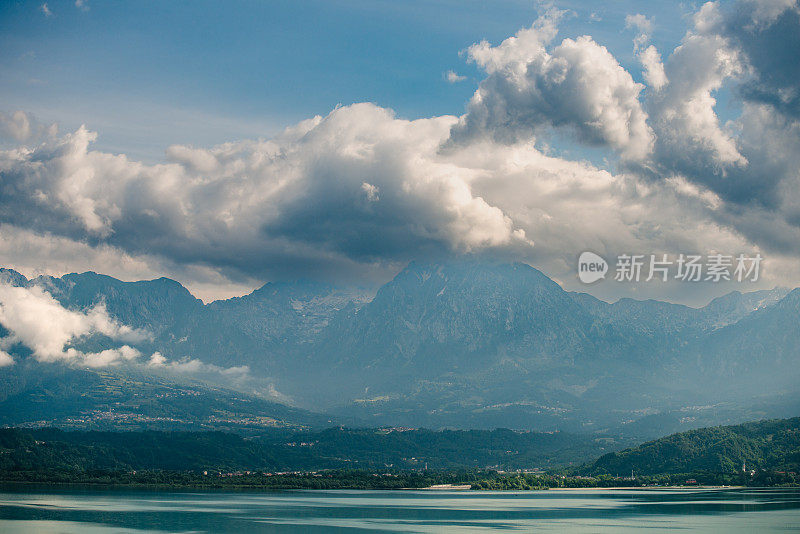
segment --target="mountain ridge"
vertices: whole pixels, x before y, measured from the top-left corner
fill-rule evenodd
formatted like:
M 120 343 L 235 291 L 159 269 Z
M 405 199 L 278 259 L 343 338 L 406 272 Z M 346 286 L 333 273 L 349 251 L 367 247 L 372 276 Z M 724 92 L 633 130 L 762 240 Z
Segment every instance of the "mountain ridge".
M 222 367 L 249 366 L 255 380 L 267 381 L 297 406 L 378 423 L 441 427 L 491 427 L 494 420 L 505 426 L 549 430 L 564 426 L 573 430 L 610 428 L 655 413 L 680 411 L 688 406 L 724 403 L 762 393 L 763 388 L 792 393 L 800 334 L 796 333 L 800 291 L 780 288 L 749 293 L 731 292 L 699 308 L 653 300 L 621 299 L 611 304 L 586 294 L 566 291 L 540 271 L 527 264 L 463 260 L 437 263 L 413 262 L 375 293 L 310 281 L 268 283 L 244 296 L 204 304 L 177 282 L 165 278 L 127 283 L 94 272 L 28 279 L 12 270 L 0 269 L 0 277 L 12 284 L 43 287 L 70 309 L 84 309 L 102 301 L 110 315 L 132 327 L 149 329 L 155 337 L 141 346 L 143 354 L 157 350 L 170 360 L 195 359 Z M 748 355 L 735 347 L 753 339 L 751 353 L 759 356 L 757 369 L 747 363 Z M 769 388 L 770 376 L 779 376 L 779 387 Z M 721 379 L 709 380 L 722 365 Z

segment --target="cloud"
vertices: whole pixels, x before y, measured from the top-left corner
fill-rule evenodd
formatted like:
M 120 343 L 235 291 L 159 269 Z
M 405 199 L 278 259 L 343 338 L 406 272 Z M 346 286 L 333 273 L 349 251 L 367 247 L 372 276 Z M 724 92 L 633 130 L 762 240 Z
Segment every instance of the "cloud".
M 523 232 L 495 206 L 472 194 L 470 187 L 473 171 L 457 168 L 439 155 L 439 147 L 448 137 L 455 118 L 447 116 L 413 121 L 396 119 L 391 111 L 367 103 L 338 108 L 328 115 L 303 122 L 272 139 L 225 144 L 209 149 L 176 146 L 167 150 L 171 163 L 148 166 L 120 156 L 89 150 L 97 135 L 84 127 L 36 147 L 0 151 L 0 172 L 7 195 L 0 216 L 9 225 L 72 240 L 107 245 L 134 255 L 146 254 L 164 257 L 178 264 L 198 263 L 247 275 L 265 275 L 265 265 L 294 271 L 297 264 L 313 262 L 347 266 L 355 262 L 400 261 L 428 250 L 463 252 L 527 243 Z
M 183 374 L 188 374 L 196 376 L 210 375 L 217 378 L 222 377 L 237 380 L 241 380 L 248 377 L 250 371 L 248 365 L 225 368 L 210 364 L 205 363 L 197 359 L 184 358 L 177 361 L 168 361 L 160 352 L 154 352 L 147 363 L 147 367 L 158 369 L 165 369 Z
M 793 254 L 800 235 L 797 186 L 800 182 L 798 151 L 800 147 L 800 69 L 795 58 L 800 52 L 800 15 L 797 2 L 767 1 L 742 1 L 726 6 L 713 2 L 705 3 L 692 18 L 692 26 L 667 60 L 666 69 L 670 84 L 649 98 L 648 109 L 657 138 L 654 165 L 658 176 L 676 175 L 714 194 L 721 200 L 713 215 L 719 224 L 732 228 L 773 254 Z M 724 89 L 734 98 L 738 97 L 741 115 L 723 124 L 718 117 L 716 93 Z
M 788 12 L 798 13 L 798 4 L 797 0 L 743 0 L 740 5 L 740 9 L 750 17 L 751 24 L 742 25 L 747 29 L 753 29 L 772 25 L 782 16 Z
M 373 185 L 363 181 L 362 186 L 361 186 L 366 195 L 367 200 L 371 202 L 376 202 L 380 200 L 379 193 L 379 188 Z
M 570 161 L 544 154 L 527 145 L 501 146 L 485 141 L 461 153 L 459 164 L 464 165 L 487 165 L 490 160 L 498 167 L 473 183 L 473 190 L 492 203 L 502 206 L 504 212 L 537 241 L 529 252 L 515 251 L 511 259 L 525 259 L 570 289 L 585 291 L 586 287 L 577 282 L 575 267 L 579 252 L 593 250 L 608 259 L 624 253 L 656 253 L 721 250 L 754 254 L 760 251 L 768 259 L 769 269 L 758 288 L 794 284 L 800 271 L 791 256 L 782 256 L 773 251 L 765 255 L 758 241 L 744 236 L 733 221 L 724 219 L 725 202 L 708 189 L 679 177 L 653 181 L 645 180 L 634 173 L 614 173 L 597 168 L 586 162 Z M 675 284 L 623 287 L 619 284 L 603 282 L 591 290 L 604 298 L 615 299 L 623 295 L 639 298 L 667 298 L 702 305 L 721 291 L 742 290 L 742 286 L 714 287 L 679 287 Z
M 216 365 L 205 363 L 200 360 L 186 357 L 179 360 L 170 361 L 159 352 L 154 352 L 144 365 L 145 369 L 151 372 L 166 374 L 183 378 L 189 377 L 193 379 L 216 385 L 230 388 L 250 394 L 291 403 L 293 400 L 277 391 L 273 383 L 266 377 L 252 375 L 248 366 L 221 367 Z
M 656 48 L 652 45 L 640 50 L 637 54 L 644 69 L 644 77 L 649 86 L 657 90 L 661 89 L 668 82 L 661 59 L 661 57 Z
M 52 16 L 52 12 L 49 7 L 47 3 L 43 3 L 40 7 L 40 10 L 46 18 Z
M 55 276 L 76 272 L 95 271 L 128 281 L 159 278 L 164 275 L 182 281 L 195 296 L 206 302 L 245 294 L 262 285 L 264 281 L 254 278 L 242 277 L 205 265 L 177 263 L 161 256 L 149 254 L 132 254 L 120 248 L 103 243 L 93 244 L 46 232 L 41 233 L 7 224 L 0 224 L 0 256 L 3 267 L 15 269 L 29 278 L 47 274 Z
M 88 0 L 75 0 L 75 5 L 78 9 L 83 11 L 87 11 L 90 9 L 89 5 Z
M 10 334 L 0 340 L 3 355 L 0 359 L 6 366 L 12 362 L 8 352 L 16 343 L 27 347 L 36 359 L 43 362 L 53 362 L 57 361 L 74 362 L 92 367 L 101 367 L 124 361 L 130 361 L 140 356 L 139 351 L 126 344 L 119 347 L 93 352 L 79 350 L 75 345 L 89 336 L 104 336 L 112 340 L 128 343 L 142 342 L 148 337 L 147 333 L 121 324 L 109 316 L 102 304 L 83 311 L 67 310 L 47 292 L 39 287 L 16 287 L 3 280 L 0 284 L 0 322 Z
M 644 69 L 644 78 L 648 85 L 656 90 L 661 89 L 668 82 L 659 53 L 654 45 L 646 46 L 649 40 L 649 34 L 652 30 L 653 24 L 652 20 L 640 14 L 635 15 L 628 15 L 625 20 L 626 24 L 626 28 L 634 28 L 638 30 L 638 33 L 634 40 L 634 52 L 639 59 Z
M 21 345 L 30 350 L 32 357 L 41 362 L 73 364 L 96 368 L 106 367 L 125 363 L 153 370 L 160 370 L 233 386 L 260 391 L 259 384 L 253 383 L 248 366 L 224 368 L 195 359 L 185 358 L 178 361 L 169 361 L 159 352 L 154 352 L 148 360 L 142 361 L 142 353 L 134 345 L 153 340 L 148 332 L 130 327 L 120 323 L 108 314 L 102 303 L 86 310 L 72 310 L 65 308 L 48 292 L 39 285 L 24 287 L 14 286 L 9 279 L 0 280 L 0 324 L 9 333 L 0 340 L 0 368 L 15 364 L 14 357 L 8 352 Z M 101 350 L 92 350 L 81 349 L 93 338 L 92 346 L 109 346 Z
M 708 3 L 694 16 L 694 28 L 690 30 L 670 56 L 665 66 L 666 73 L 669 85 L 651 98 L 649 108 L 653 126 L 658 138 L 658 160 L 684 174 L 695 168 L 704 176 L 722 176 L 729 167 L 746 165 L 747 160 L 739 151 L 734 135 L 721 126 L 715 111 L 716 100 L 712 94 L 729 79 L 743 74 L 745 68 L 740 52 L 732 46 L 727 38 L 714 32 L 721 16 L 716 5 Z
M 720 214 L 724 223 L 734 226 L 745 235 L 772 251 L 797 253 L 797 245 L 800 241 L 800 150 L 800 120 L 783 114 L 775 107 L 765 104 L 746 102 L 743 107 L 743 112 L 736 122 L 736 128 L 741 131 L 737 141 L 741 151 L 748 161 L 747 166 L 729 169 L 724 179 L 717 182 L 711 182 L 712 188 L 728 201 Z
M 530 28 L 524 29 L 495 47 L 483 41 L 468 48 L 468 57 L 489 74 L 481 83 L 469 103 L 466 114 L 453 129 L 453 139 L 459 143 L 482 137 L 489 137 L 498 141 L 511 143 L 533 138 L 546 127 L 559 127 L 574 132 L 579 140 L 591 145 L 612 147 L 628 159 L 642 159 L 648 155 L 652 147 L 653 137 L 638 97 L 644 86 L 635 82 L 609 51 L 588 36 L 564 39 L 559 45 L 548 49 L 557 32 L 556 23 L 563 13 L 552 10 L 538 19 Z
M 466 80 L 466 76 L 459 75 L 452 70 L 448 70 L 444 75 L 445 80 L 450 83 L 457 83 Z
M 653 24 L 652 20 L 641 14 L 628 14 L 625 19 L 626 28 L 634 28 L 638 30 L 645 40 L 649 38 L 647 35 L 652 30 Z
M 770 105 L 784 115 L 800 118 L 800 66 L 796 60 L 800 51 L 800 7 L 797 0 L 790 1 L 779 0 L 759 2 L 743 2 L 734 9 L 725 13 L 725 17 L 716 30 L 723 35 L 739 50 L 747 61 L 749 75 L 738 90 L 745 100 Z
M 47 125 L 41 123 L 33 116 L 20 110 L 8 115 L 0 112 L 0 139 L 12 140 L 18 143 L 31 143 L 36 144 L 49 139 L 54 139 L 58 132 L 58 126 L 54 123 Z

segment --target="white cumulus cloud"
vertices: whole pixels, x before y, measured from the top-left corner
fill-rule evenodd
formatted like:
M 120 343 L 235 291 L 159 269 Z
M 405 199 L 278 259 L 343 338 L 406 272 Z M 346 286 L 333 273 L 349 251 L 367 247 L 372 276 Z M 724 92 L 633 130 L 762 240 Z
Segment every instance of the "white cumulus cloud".
M 575 133 L 579 140 L 595 145 L 610 146 L 629 159 L 642 159 L 650 153 L 654 138 L 638 96 L 644 86 L 635 82 L 609 51 L 588 36 L 564 39 L 558 46 L 548 48 L 557 33 L 556 23 L 561 13 L 552 11 L 537 20 L 530 28 L 524 29 L 495 47 L 484 41 L 469 48 L 469 58 L 487 72 L 488 76 L 480 85 L 469 103 L 466 114 L 454 128 L 453 137 L 457 142 L 487 136 L 503 142 L 515 142 L 533 138 L 542 127 L 563 127 Z
M 634 52 L 639 59 L 644 69 L 644 76 L 645 80 L 649 86 L 656 90 L 660 89 L 668 82 L 664 69 L 660 54 L 654 45 L 647 45 L 653 25 L 653 21 L 642 14 L 635 15 L 628 15 L 625 20 L 627 28 L 634 28 L 638 30 L 638 33 L 634 39 Z
M 746 164 L 747 160 L 740 152 L 733 134 L 721 125 L 715 110 L 716 100 L 713 94 L 730 78 L 744 74 L 744 65 L 741 55 L 725 36 L 714 31 L 721 16 L 716 5 L 708 3 L 694 16 L 694 28 L 688 32 L 681 43 L 670 56 L 665 67 L 669 85 L 651 99 L 650 109 L 654 127 L 658 137 L 663 160 L 683 161 L 690 160 L 695 164 L 717 169 Z
M 175 146 L 167 151 L 172 163 L 148 166 L 117 156 L 89 149 L 97 134 L 83 128 L 31 149 L 21 148 L 0 152 L 0 174 L 10 187 L 5 218 L 8 224 L 78 240 L 96 240 L 132 253 L 161 255 L 181 263 L 196 261 L 253 274 L 276 255 L 295 254 L 299 263 L 314 257 L 341 262 L 401 258 L 428 247 L 464 251 L 511 245 L 525 239 L 503 211 L 471 193 L 472 170 L 457 168 L 439 155 L 439 147 L 448 137 L 455 118 L 447 116 L 413 121 L 396 119 L 391 111 L 369 104 L 355 104 L 299 124 L 273 139 L 225 144 L 209 149 Z M 378 208 L 366 205 L 362 199 L 377 200 L 380 191 Z
M 0 112 L 0 139 L 7 139 L 12 140 L 18 143 L 38 143 L 48 139 L 54 139 L 58 132 L 58 125 L 54 123 L 48 125 L 40 123 L 36 118 L 31 115 L 20 110 L 8 115 Z
M 3 281 L 0 285 L 0 323 L 9 331 L 9 335 L 0 340 L 0 347 L 4 352 L 0 360 L 9 365 L 10 356 L 7 351 L 18 343 L 30 349 L 37 360 L 45 362 L 65 361 L 74 362 L 93 367 L 100 367 L 123 361 L 132 360 L 140 356 L 140 352 L 127 344 L 98 352 L 87 352 L 79 350 L 71 345 L 85 337 L 99 334 L 118 341 L 129 343 L 139 342 L 147 338 L 147 333 L 121 324 L 109 316 L 101 304 L 84 311 L 75 311 L 66 309 L 46 291 L 39 287 L 16 287 Z

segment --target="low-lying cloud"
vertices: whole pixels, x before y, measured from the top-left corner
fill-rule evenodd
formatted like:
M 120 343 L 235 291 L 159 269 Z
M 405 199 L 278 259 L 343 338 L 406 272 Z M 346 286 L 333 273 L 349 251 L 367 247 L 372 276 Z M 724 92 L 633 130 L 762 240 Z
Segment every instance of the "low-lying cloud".
M 104 305 L 99 303 L 85 310 L 73 310 L 64 307 L 46 290 L 38 285 L 18 286 L 4 276 L 0 283 L 0 325 L 6 334 L 0 338 L 0 368 L 16 364 L 16 358 L 11 354 L 21 347 L 34 359 L 43 363 L 58 363 L 95 368 L 100 368 L 124 364 L 136 366 L 141 369 L 157 370 L 233 386 L 246 386 L 253 390 L 249 368 L 245 366 L 225 368 L 190 358 L 170 361 L 157 351 L 147 357 L 135 346 L 152 342 L 152 336 L 146 330 L 131 328 L 108 314 Z M 88 350 L 84 347 L 91 341 L 98 350 Z
M 124 361 L 131 361 L 141 356 L 141 352 L 127 344 L 95 352 L 81 350 L 72 345 L 89 336 L 103 336 L 111 340 L 126 343 L 136 343 L 148 339 L 148 333 L 121 324 L 109 316 L 102 303 L 84 311 L 75 311 L 66 309 L 46 291 L 39 287 L 16 287 L 7 283 L 0 283 L 0 323 L 10 334 L 0 339 L 0 347 L 4 351 L 0 360 L 6 365 L 13 364 L 13 359 L 8 352 L 14 345 L 20 344 L 29 349 L 33 357 L 42 362 L 73 362 L 91 367 L 103 367 Z
M 159 352 L 154 352 L 146 363 L 147 367 L 155 369 L 165 369 L 179 373 L 194 375 L 192 376 L 204 375 L 228 377 L 234 380 L 241 380 L 248 377 L 250 370 L 248 366 L 236 366 L 227 368 L 205 363 L 198 359 L 186 358 L 175 361 L 169 361 Z

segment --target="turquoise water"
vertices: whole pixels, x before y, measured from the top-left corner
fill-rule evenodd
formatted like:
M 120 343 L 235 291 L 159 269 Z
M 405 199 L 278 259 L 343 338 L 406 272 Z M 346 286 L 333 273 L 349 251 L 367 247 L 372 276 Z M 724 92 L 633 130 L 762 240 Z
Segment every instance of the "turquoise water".
M 535 532 L 675 532 L 800 532 L 800 491 L 767 489 L 689 490 L 554 490 L 538 492 L 380 491 L 192 492 L 109 490 L 6 490 L 0 490 L 0 533 L 72 533 L 91 534 L 161 532 L 285 533 L 289 532 L 328 533 L 410 532 L 433 533 Z

